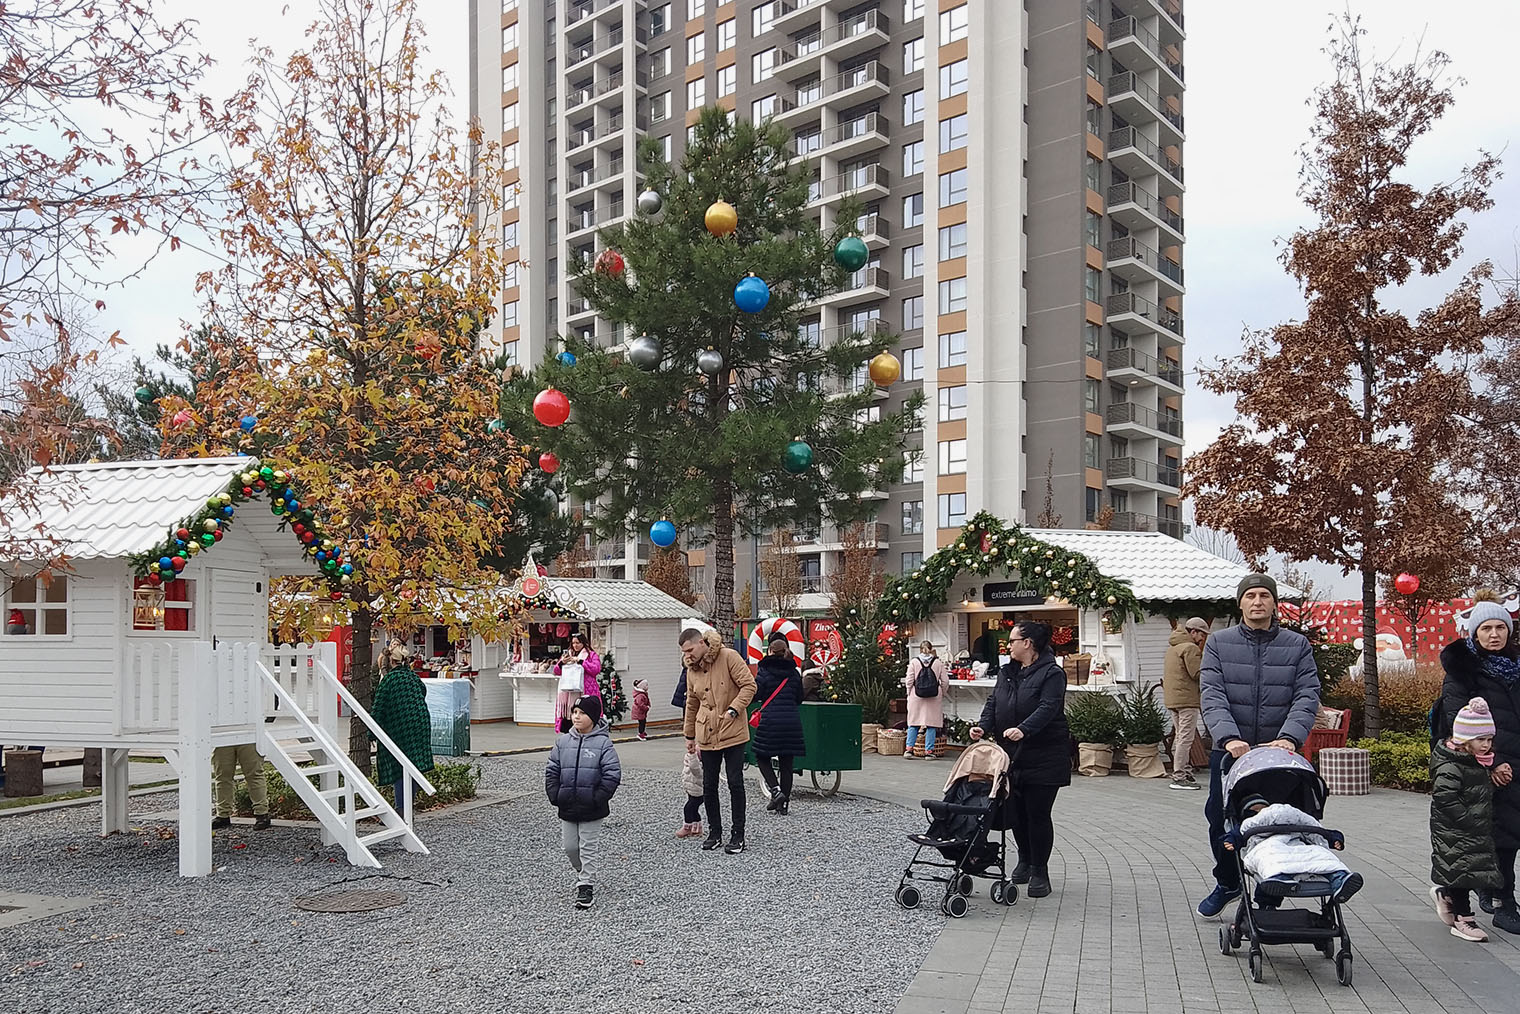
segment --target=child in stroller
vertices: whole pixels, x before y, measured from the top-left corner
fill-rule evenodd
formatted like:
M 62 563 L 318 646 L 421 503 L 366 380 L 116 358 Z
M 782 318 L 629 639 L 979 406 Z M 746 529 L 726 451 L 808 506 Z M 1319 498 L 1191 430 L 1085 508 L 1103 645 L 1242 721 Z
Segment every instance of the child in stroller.
M 999 830 L 997 842 L 990 840 L 989 831 L 995 815 L 1008 790 L 1008 756 L 1000 747 L 983 742 L 964 750 L 949 774 L 942 800 L 920 800 L 931 822 L 923 834 L 909 834 L 907 838 L 918 847 L 902 875 L 895 896 L 900 906 L 911 910 L 921 904 L 922 892 L 915 882 L 927 880 L 945 884 L 940 911 L 957 919 L 968 911 L 967 898 L 977 877 L 993 880 L 989 893 L 994 904 L 1012 905 L 1018 900 L 1018 888 L 1009 882 L 1005 868 L 1006 831 Z M 926 849 L 940 857 L 925 856 Z M 927 870 L 916 877 L 914 869 Z
M 1353 952 L 1340 906 L 1361 888 L 1363 880 L 1331 852 L 1344 847 L 1344 836 L 1320 823 L 1328 793 L 1324 781 L 1305 757 L 1274 746 L 1253 749 L 1236 761 L 1225 777 L 1224 804 L 1228 834 L 1224 845 L 1235 854 L 1244 887 L 1235 917 L 1220 929 L 1220 950 L 1227 955 L 1246 938 L 1251 943 L 1248 956 L 1252 981 L 1262 982 L 1262 944 L 1310 943 L 1336 962 L 1339 983 L 1351 985 Z M 1281 907 L 1284 898 L 1313 899 L 1318 908 Z

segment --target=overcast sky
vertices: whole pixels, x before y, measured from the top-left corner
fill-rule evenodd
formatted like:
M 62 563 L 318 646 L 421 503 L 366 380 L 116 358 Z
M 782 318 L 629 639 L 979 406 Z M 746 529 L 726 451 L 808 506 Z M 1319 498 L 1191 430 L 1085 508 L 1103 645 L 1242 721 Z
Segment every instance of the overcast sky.
M 1280 240 L 1308 220 L 1297 195 L 1298 148 L 1307 137 L 1311 90 L 1329 75 L 1323 48 L 1339 4 L 1321 0 L 1282 0 L 1250 7 L 1220 0 L 1186 4 L 1187 227 L 1186 364 L 1189 368 L 1231 354 L 1244 327 L 1261 328 L 1301 314 L 1301 297 L 1277 261 Z M 1453 73 L 1467 80 L 1433 140 L 1417 150 L 1410 177 L 1417 183 L 1449 178 L 1481 147 L 1504 153 L 1509 175 L 1494 192 L 1497 204 L 1470 232 L 1463 266 L 1483 257 L 1514 264 L 1520 199 L 1520 147 L 1510 144 L 1520 132 L 1520 116 L 1512 99 L 1514 42 L 1520 35 L 1520 4 L 1485 0 L 1369 0 L 1360 5 L 1369 45 L 1380 55 L 1411 55 L 1419 45 L 1446 51 L 1453 59 Z M 226 94 L 247 74 L 241 56 L 254 36 L 283 53 L 297 46 L 316 5 L 309 0 L 291 0 L 282 16 L 272 3 L 210 5 L 198 0 L 156 0 L 165 17 L 198 18 L 203 47 L 220 61 L 207 85 L 212 95 Z M 197 317 L 192 280 L 208 261 L 191 249 L 159 259 L 142 279 L 110 297 L 105 321 L 140 349 L 178 337 L 184 321 Z M 468 20 L 465 0 L 423 0 L 431 62 L 448 72 L 462 120 L 468 108 Z M 1192 388 L 1185 403 L 1187 452 L 1202 449 L 1234 414 L 1232 404 Z M 1410 309 L 1430 304 L 1442 289 L 1440 281 L 1412 283 L 1397 303 Z M 1317 576 L 1334 583 L 1338 595 L 1356 596 L 1359 583 L 1327 569 Z

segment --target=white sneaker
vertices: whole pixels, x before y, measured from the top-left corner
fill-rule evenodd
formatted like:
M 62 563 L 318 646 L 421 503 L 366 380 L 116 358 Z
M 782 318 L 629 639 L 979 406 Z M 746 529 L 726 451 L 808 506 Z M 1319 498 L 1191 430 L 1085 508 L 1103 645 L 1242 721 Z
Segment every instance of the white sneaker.
M 1476 922 L 1471 916 L 1462 916 L 1456 918 L 1450 932 L 1454 937 L 1474 942 L 1485 942 L 1489 939 L 1487 934 Z
M 910 759 L 914 757 L 914 750 L 910 747 L 904 750 L 903 757 Z

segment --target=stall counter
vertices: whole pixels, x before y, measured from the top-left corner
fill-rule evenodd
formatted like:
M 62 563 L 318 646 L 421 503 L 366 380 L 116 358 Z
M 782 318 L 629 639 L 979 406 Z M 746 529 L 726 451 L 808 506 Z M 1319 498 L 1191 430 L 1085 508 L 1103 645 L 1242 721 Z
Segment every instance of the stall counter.
M 513 720 L 520 725 L 537 725 L 557 727 L 558 677 L 551 672 L 538 672 L 529 664 L 520 664 L 501 673 L 499 679 L 511 681 L 513 700 Z

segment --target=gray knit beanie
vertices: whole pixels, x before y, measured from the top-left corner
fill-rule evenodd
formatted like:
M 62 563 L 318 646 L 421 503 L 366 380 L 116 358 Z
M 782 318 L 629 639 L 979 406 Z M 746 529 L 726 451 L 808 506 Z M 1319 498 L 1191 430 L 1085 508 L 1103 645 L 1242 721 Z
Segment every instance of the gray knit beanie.
M 1513 633 L 1513 623 L 1511 615 L 1503 605 L 1492 601 L 1478 601 L 1473 607 L 1468 619 L 1467 630 L 1469 635 L 1475 635 L 1477 630 L 1482 623 L 1492 620 L 1501 620 Z
M 1278 589 L 1276 581 L 1269 575 L 1261 573 L 1252 573 L 1241 579 L 1237 586 L 1236 599 L 1237 605 L 1248 590 L 1255 588 L 1266 588 L 1273 597 L 1274 601 L 1278 599 Z

